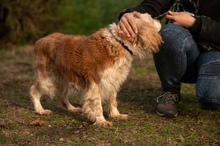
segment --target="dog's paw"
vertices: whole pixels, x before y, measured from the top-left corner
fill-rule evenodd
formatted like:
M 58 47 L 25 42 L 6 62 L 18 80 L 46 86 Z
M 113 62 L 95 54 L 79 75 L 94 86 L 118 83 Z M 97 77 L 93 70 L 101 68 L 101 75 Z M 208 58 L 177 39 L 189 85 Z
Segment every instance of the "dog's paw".
M 45 115 L 48 116 L 52 114 L 52 111 L 50 110 L 44 110 L 37 112 L 37 113 L 41 115 Z
M 97 121 L 93 124 L 100 127 L 106 127 L 104 128 L 112 127 L 112 122 L 106 121 Z
M 112 116 L 110 117 L 116 120 L 127 120 L 128 116 L 127 114 L 120 114 L 118 115 Z
M 69 109 L 67 110 L 73 113 L 78 113 L 82 112 L 82 109 L 78 107 Z

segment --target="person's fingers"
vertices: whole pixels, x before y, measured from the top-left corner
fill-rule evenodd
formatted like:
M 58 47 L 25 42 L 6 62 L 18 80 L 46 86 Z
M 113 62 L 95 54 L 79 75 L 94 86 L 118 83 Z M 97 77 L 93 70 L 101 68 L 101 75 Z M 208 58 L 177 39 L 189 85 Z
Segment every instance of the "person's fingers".
M 122 31 L 119 23 L 118 22 L 117 27 L 118 33 L 123 33 L 123 31 Z
M 134 18 L 135 17 L 140 19 L 141 17 L 141 13 L 137 12 L 131 12 L 133 13 L 128 13 L 124 14 L 118 23 L 118 32 L 121 33 L 125 33 L 126 36 L 130 37 L 130 36 L 134 37 L 138 32 L 138 31 Z
M 129 37 L 134 35 L 134 32 L 132 28 L 133 26 L 132 27 L 132 22 L 128 22 L 133 20 L 130 20 L 130 18 L 125 18 L 127 19 L 123 19 L 121 20 L 122 24 L 123 25 L 120 25 L 123 32 Z
M 165 17 L 170 20 L 175 20 L 175 18 L 176 16 L 182 14 L 179 12 L 168 11 L 167 15 Z
M 119 24 L 121 29 L 128 37 L 133 36 L 135 36 L 135 33 L 137 33 L 137 29 L 136 24 L 134 20 L 134 15 L 136 15 L 134 12 L 132 13 L 128 13 L 124 15 L 121 19 Z M 137 16 L 139 16 L 138 13 Z
M 141 17 L 141 13 L 139 12 L 132 12 L 134 13 L 134 17 L 136 17 L 140 19 Z
M 171 15 L 178 15 L 182 12 L 178 12 L 168 11 L 168 13 L 166 14 Z
M 118 29 L 119 33 L 126 33 L 124 34 L 128 37 L 130 37 L 130 33 L 128 32 L 126 27 L 125 26 L 121 21 L 119 24 L 118 22 Z
M 171 11 L 169 11 L 168 10 L 167 15 L 172 15 L 174 13 Z
M 164 17 L 166 17 L 166 19 L 173 20 L 174 18 L 174 16 L 168 14 Z
M 126 26 L 128 29 L 129 33 L 133 36 L 138 32 L 138 30 L 135 22 L 133 17 L 129 19 L 128 20 L 128 24 Z

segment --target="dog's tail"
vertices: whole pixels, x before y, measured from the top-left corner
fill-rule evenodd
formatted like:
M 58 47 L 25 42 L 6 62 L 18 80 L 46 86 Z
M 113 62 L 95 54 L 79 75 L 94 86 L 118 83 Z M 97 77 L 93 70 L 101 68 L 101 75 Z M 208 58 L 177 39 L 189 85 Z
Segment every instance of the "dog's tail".
M 59 42 L 60 36 L 61 38 L 63 34 L 57 33 L 53 34 L 52 34 L 40 39 L 35 43 L 34 52 L 34 61 L 35 67 L 36 83 L 35 85 L 39 92 L 43 94 L 46 94 L 53 98 L 55 94 L 53 91 L 54 89 L 52 88 L 54 84 L 55 76 L 54 77 L 51 73 L 51 70 L 53 70 L 53 73 L 56 73 L 56 67 L 53 61 L 53 57 L 54 59 L 56 54 L 57 45 L 60 41 Z
M 35 44 L 34 51 L 34 59 L 36 71 L 40 77 L 45 78 L 47 75 L 48 77 L 49 67 L 49 63 L 50 65 L 53 61 L 53 58 L 55 58 L 57 46 L 57 43 L 59 43 L 59 39 L 64 35 L 59 33 L 58 33 L 54 33 L 38 40 Z

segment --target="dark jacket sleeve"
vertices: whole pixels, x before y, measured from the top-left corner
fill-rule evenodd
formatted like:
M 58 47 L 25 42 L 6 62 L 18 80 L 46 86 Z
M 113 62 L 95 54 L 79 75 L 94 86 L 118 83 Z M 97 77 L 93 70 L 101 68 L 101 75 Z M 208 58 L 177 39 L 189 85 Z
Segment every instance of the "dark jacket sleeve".
M 199 44 L 202 44 L 203 48 L 207 46 L 209 48 L 210 46 L 219 49 L 220 43 L 220 28 L 219 30 L 220 23 L 219 21 L 211 20 L 206 18 L 196 17 L 196 21 L 193 27 L 189 29 L 189 30 L 193 36 L 197 39 Z M 126 13 L 132 12 L 135 11 L 142 13 L 149 13 L 152 17 L 156 17 L 161 14 L 168 11 L 175 1 L 176 0 L 143 0 L 138 6 L 131 8 L 126 9 L 120 13 L 119 18 L 120 19 Z
M 119 18 L 119 19 L 126 13 L 132 12 L 135 11 L 142 13 L 148 13 L 153 17 L 155 17 L 169 10 L 169 9 L 175 1 L 176 0 L 143 0 L 138 6 L 131 8 L 126 9 L 120 13 Z
M 216 44 L 216 45 L 220 46 L 220 31 L 219 26 L 220 28 L 220 22 L 218 21 L 213 20 L 205 18 L 199 17 L 197 17 L 194 26 L 191 28 L 189 30 L 193 36 L 194 36 L 199 40 L 203 40 L 202 44 L 203 43 L 207 43 L 208 45 L 212 44 Z

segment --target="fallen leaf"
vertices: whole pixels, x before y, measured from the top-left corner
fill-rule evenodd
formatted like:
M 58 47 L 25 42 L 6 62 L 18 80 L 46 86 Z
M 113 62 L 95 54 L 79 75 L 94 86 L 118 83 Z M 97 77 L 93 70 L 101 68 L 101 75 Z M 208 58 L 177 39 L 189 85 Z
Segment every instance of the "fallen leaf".
M 36 126 L 41 126 L 46 123 L 46 122 L 40 119 L 36 119 L 38 120 L 35 120 L 29 123 L 29 125 Z

